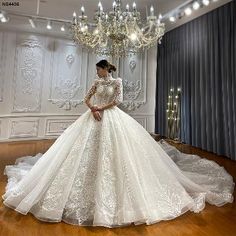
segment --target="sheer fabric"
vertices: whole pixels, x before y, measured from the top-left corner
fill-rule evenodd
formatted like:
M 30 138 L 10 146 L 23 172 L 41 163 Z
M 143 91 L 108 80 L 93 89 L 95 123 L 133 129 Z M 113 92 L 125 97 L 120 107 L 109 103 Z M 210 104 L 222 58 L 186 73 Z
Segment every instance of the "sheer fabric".
M 127 225 L 132 223 L 139 224 L 143 223 L 150 224 L 163 220 L 169 220 L 175 218 L 189 210 L 195 212 L 201 211 L 204 207 L 206 202 L 219 206 L 233 201 L 232 195 L 234 186 L 233 179 L 224 169 L 213 162 L 193 155 L 184 154 L 168 144 L 164 141 L 157 143 L 140 124 L 116 106 L 103 111 L 101 121 L 96 121 L 89 110 L 66 129 L 45 154 L 39 154 L 34 157 L 24 157 L 18 160 L 16 165 L 6 167 L 5 172 L 8 177 L 8 183 L 5 194 L 3 196 L 4 204 L 23 214 L 30 212 L 41 221 L 56 222 L 64 221 L 71 224 L 113 227 Z M 105 79 L 97 79 L 85 97 L 85 101 L 94 96 L 94 103 L 98 105 L 114 102 L 116 104 L 122 102 L 122 80 L 109 77 Z

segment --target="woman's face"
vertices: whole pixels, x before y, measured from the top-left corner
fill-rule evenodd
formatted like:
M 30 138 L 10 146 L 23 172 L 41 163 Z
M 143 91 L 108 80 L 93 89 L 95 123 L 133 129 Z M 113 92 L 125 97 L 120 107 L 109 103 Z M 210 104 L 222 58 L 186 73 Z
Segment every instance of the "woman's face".
M 108 73 L 107 69 L 106 68 L 102 68 L 97 66 L 96 68 L 97 72 L 97 74 L 100 78 L 105 77 L 107 77 Z

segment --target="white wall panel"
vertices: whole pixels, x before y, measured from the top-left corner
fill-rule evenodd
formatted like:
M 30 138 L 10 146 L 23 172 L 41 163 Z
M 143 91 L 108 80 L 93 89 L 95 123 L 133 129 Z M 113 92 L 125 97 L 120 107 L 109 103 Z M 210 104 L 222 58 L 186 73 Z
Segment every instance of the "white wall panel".
M 46 131 L 45 135 L 48 136 L 57 136 L 59 135 L 68 127 L 76 120 L 74 119 L 48 119 L 46 125 Z
M 39 120 L 37 119 L 23 119 L 25 120 L 13 119 L 15 120 L 10 120 L 10 134 L 9 138 L 33 138 L 38 136 L 38 132 Z
M 73 42 L 67 39 L 50 37 L 45 35 L 40 35 L 20 32 L 0 31 L 0 114 L 0 141 L 28 139 L 33 139 L 54 138 L 58 136 L 81 115 L 88 109 L 82 102 L 84 96 L 91 85 L 95 77 L 96 69 L 95 64 L 103 57 L 98 57 L 74 45 Z M 154 127 L 155 95 L 156 73 L 156 50 L 155 48 L 146 53 L 119 60 L 113 60 L 113 63 L 118 66 L 118 71 L 114 75 L 123 78 L 124 92 L 124 103 L 119 107 L 129 114 L 149 131 L 153 133 Z
M 41 102 L 41 98 L 42 78 L 44 66 L 44 48 L 43 41 L 40 37 L 24 35 L 17 35 L 16 48 L 15 61 L 13 71 L 14 69 L 13 87 L 14 93 L 13 112 L 40 112 Z

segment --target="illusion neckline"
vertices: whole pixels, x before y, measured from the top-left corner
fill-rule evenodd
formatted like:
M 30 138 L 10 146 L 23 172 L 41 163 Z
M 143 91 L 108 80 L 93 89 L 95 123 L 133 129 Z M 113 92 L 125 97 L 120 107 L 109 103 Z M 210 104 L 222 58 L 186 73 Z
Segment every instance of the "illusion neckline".
M 105 77 L 101 77 L 102 80 L 107 81 L 111 79 L 112 79 L 112 78 L 111 74 L 107 74 L 109 75 Z

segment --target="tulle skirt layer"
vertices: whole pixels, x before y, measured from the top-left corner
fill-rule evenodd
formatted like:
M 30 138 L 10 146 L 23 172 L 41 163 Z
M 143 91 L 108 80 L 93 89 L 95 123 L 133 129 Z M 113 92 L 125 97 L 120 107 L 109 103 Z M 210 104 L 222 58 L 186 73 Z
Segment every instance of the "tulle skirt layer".
M 62 134 L 45 154 L 32 157 L 25 157 L 18 159 L 16 165 L 6 167 L 5 172 L 8 176 L 8 184 L 6 188 L 6 192 L 3 196 L 4 204 L 23 214 L 30 212 L 42 221 L 57 222 L 64 221 L 71 224 L 113 227 L 127 225 L 132 223 L 139 224 L 143 223 L 150 224 L 163 220 L 173 219 L 189 210 L 199 213 L 204 207 L 206 202 L 219 206 L 234 200 L 232 196 L 234 185 L 232 177 L 221 167 L 214 162 L 203 159 L 197 156 L 184 154 L 168 144 L 164 141 L 157 143 L 141 125 L 118 108 L 116 107 L 103 112 L 101 121 L 95 121 L 90 111 L 85 113 L 69 127 Z

